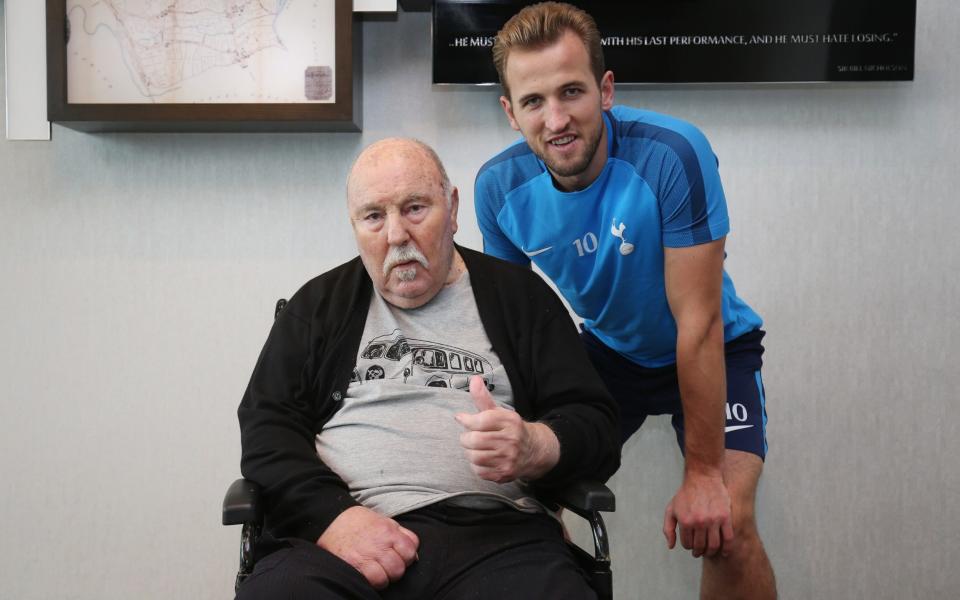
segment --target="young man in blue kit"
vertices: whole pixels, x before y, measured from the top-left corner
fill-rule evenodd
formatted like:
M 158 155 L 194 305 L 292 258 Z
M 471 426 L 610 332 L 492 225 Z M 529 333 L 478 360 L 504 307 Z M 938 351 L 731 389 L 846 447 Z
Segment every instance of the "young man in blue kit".
M 696 557 L 704 556 L 701 598 L 775 598 L 775 578 L 756 527 L 754 512 L 755 494 L 766 451 L 764 393 L 761 379 L 762 319 L 738 297 L 723 267 L 725 237 L 730 228 L 716 159 L 704 135 L 691 124 L 653 112 L 613 105 L 614 78 L 604 67 L 600 37 L 592 17 L 567 4 L 548 2 L 524 8 L 499 31 L 492 51 L 504 93 L 500 100 L 510 124 L 525 137 L 487 162 L 476 177 L 475 202 L 486 253 L 520 264 L 534 262 L 556 285 L 585 323 L 582 339 L 597 370 L 622 408 L 623 442 L 639 428 L 648 414 L 670 414 L 685 458 L 684 480 L 665 510 L 663 530 L 671 549 L 677 540 Z

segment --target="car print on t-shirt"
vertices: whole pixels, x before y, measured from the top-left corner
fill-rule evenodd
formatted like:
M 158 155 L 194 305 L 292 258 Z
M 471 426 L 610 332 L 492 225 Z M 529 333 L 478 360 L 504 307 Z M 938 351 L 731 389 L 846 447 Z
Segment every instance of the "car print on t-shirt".
M 391 333 L 374 337 L 364 346 L 353 372 L 352 383 L 383 379 L 400 379 L 406 384 L 469 390 L 469 377 L 480 375 L 488 389 L 492 391 L 494 387 L 489 378 L 493 368 L 489 360 L 474 352 L 446 344 L 419 339 L 405 337 L 398 328 Z

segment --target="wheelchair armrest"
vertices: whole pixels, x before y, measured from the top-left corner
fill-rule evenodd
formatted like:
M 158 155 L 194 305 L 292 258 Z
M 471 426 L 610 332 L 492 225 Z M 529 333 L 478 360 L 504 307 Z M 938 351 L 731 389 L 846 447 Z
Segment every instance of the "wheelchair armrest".
M 257 483 L 244 479 L 238 479 L 231 484 L 226 493 L 223 502 L 222 525 L 252 524 L 261 525 L 263 518 L 262 507 L 260 499 L 261 488 Z
M 600 512 L 615 512 L 615 497 L 612 491 L 603 484 L 592 480 L 581 480 L 551 495 L 553 501 L 588 521 L 593 538 L 594 552 L 593 556 L 574 544 L 571 546 L 581 565 L 590 573 L 592 584 L 599 598 L 608 599 L 612 597 L 612 581 L 610 549 L 606 526 Z
M 604 484 L 591 480 L 581 480 L 554 494 L 553 499 L 562 506 L 584 518 L 589 519 L 592 514 L 599 512 L 615 512 L 615 497 L 612 491 Z

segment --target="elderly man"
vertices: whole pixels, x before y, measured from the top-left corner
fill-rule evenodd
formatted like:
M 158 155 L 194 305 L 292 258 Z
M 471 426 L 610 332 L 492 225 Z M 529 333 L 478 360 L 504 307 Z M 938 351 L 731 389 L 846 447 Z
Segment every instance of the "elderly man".
M 276 543 L 240 589 L 239 598 L 585 598 L 594 596 L 562 538 L 560 525 L 540 501 L 541 494 L 586 476 L 607 479 L 619 465 L 617 408 L 590 365 L 566 310 L 541 279 L 529 271 L 456 245 L 458 195 L 432 149 L 414 140 L 388 139 L 369 146 L 356 160 L 347 183 L 348 210 L 361 256 L 306 283 L 280 314 L 262 352 L 239 410 L 243 475 L 264 487 L 267 530 Z

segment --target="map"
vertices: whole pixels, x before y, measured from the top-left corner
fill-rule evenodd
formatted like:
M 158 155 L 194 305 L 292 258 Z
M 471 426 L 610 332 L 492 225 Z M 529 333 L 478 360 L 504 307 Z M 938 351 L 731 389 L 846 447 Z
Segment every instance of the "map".
M 68 25 L 67 62 L 68 102 L 82 104 L 105 103 L 274 103 L 335 102 L 334 69 L 335 61 L 334 0 L 66 0 Z

